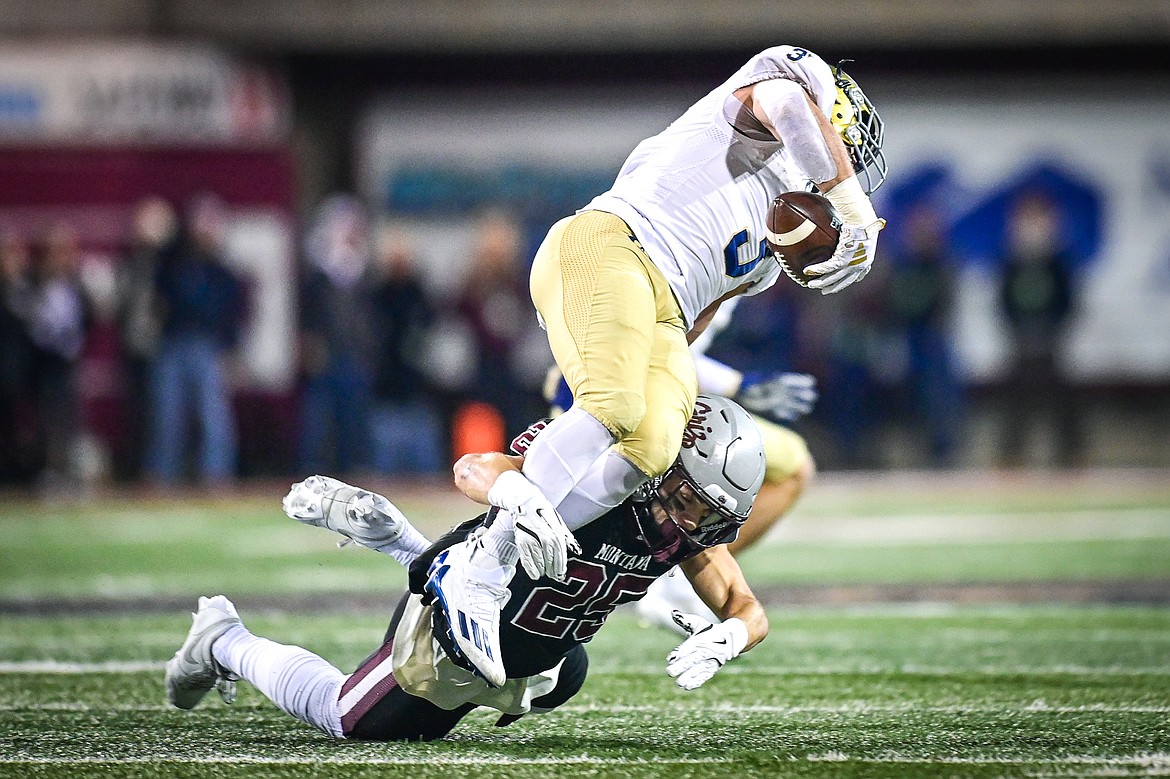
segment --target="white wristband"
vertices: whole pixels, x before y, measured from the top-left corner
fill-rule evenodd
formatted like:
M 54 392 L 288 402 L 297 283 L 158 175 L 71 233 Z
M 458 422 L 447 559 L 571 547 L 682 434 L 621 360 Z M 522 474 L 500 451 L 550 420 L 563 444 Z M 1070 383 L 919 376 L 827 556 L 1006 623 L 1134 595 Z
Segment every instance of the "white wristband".
M 487 497 L 490 504 L 511 511 L 517 508 L 538 492 L 538 488 L 519 471 L 507 470 L 497 476 L 496 480 L 488 490 Z
M 738 618 L 733 617 L 723 621 L 722 624 L 727 627 L 733 653 L 731 657 L 735 657 L 742 653 L 748 642 L 749 638 L 748 630 L 746 624 Z
M 856 176 L 851 176 L 824 193 L 824 194 L 841 216 L 845 224 L 864 227 L 868 227 L 878 220 L 876 213 L 869 198 L 864 192 Z

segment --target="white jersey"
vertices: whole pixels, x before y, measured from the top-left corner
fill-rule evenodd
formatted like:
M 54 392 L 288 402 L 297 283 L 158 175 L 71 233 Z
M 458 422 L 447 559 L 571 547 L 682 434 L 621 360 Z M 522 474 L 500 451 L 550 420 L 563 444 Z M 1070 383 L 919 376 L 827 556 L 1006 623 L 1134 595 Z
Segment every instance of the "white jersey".
M 584 210 L 606 211 L 622 218 L 640 241 L 649 258 L 663 272 L 678 299 L 688 328 L 705 308 L 746 283 L 752 285 L 745 294 L 755 294 L 771 286 L 782 273 L 778 263 L 771 260 L 764 243 L 765 218 L 772 199 L 782 192 L 805 189 L 808 182 L 792 163 L 780 142 L 752 139 L 731 125 L 742 105 L 732 96 L 735 90 L 772 78 L 789 78 L 806 87 L 827 117 L 836 98 L 835 81 L 828 65 L 816 55 L 799 47 L 777 46 L 761 52 L 659 134 L 641 142 L 626 160 L 611 190 L 593 199 Z

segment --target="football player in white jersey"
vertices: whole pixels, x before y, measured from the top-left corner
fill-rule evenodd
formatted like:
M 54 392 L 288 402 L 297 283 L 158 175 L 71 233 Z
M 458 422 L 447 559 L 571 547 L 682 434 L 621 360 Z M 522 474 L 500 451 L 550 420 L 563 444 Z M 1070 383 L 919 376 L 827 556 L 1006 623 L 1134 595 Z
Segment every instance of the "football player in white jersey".
M 529 289 L 556 360 L 575 398 L 574 406 L 554 421 L 529 450 L 522 473 L 497 482 L 488 499 L 504 510 L 485 536 L 452 549 L 448 556 L 450 597 L 443 602 L 453 609 L 482 614 L 488 642 L 484 648 L 481 635 L 455 638 L 487 681 L 502 684 L 504 677 L 490 613 L 499 611 L 500 590 L 487 585 L 498 568 L 519 564 L 528 576 L 563 578 L 568 551 L 577 547 L 572 532 L 613 508 L 647 479 L 665 471 L 674 460 L 697 395 L 695 367 L 687 342 L 700 334 L 725 299 L 767 290 L 783 272 L 764 243 L 766 213 L 775 195 L 813 185 L 834 204 L 844 223 L 838 248 L 830 259 L 805 270 L 819 277 L 809 285 L 828 295 L 864 278 L 872 264 L 882 225 L 867 196 L 885 179 L 881 120 L 853 79 L 803 47 L 778 46 L 761 52 L 657 135 L 640 142 L 624 164 L 612 188 L 576 214 L 553 225 L 534 258 Z M 487 550 L 504 544 L 518 559 L 499 559 Z

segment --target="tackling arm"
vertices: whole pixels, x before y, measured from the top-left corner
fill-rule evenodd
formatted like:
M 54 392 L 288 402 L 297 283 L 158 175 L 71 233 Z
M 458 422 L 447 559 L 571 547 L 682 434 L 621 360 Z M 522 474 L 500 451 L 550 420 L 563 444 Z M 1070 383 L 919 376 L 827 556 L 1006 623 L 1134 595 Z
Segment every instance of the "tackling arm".
M 762 641 L 769 631 L 766 614 L 744 579 L 738 565 L 723 545 L 705 551 L 681 565 L 698 594 L 723 620 L 713 624 L 699 616 L 673 612 L 672 618 L 691 636 L 667 655 L 667 672 L 682 689 L 695 689 L 710 679 L 723 665 Z
M 514 537 L 521 565 L 530 578 L 536 579 L 546 575 L 564 581 L 569 552 L 581 551 L 579 545 L 556 510 L 539 488 L 526 478 L 520 470 L 524 459 L 497 452 L 463 455 L 453 468 L 456 487 L 474 501 L 495 506 L 506 511 L 514 525 Z
M 724 621 L 734 618 L 743 622 L 747 629 L 748 642 L 742 651 L 746 651 L 762 641 L 768 634 L 768 623 L 765 611 L 746 581 L 738 564 L 724 544 L 706 550 L 684 562 L 680 566 L 694 587 L 696 594 Z
M 453 467 L 454 481 L 458 489 L 475 502 L 490 505 L 488 494 L 500 475 L 507 471 L 520 471 L 523 461 L 523 457 L 508 455 L 498 452 L 468 454 L 460 457 Z

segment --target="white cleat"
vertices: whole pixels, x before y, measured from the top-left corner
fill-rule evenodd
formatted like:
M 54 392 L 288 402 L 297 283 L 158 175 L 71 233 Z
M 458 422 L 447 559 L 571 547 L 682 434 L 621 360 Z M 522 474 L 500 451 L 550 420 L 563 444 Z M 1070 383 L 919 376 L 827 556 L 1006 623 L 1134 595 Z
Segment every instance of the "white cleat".
M 166 664 L 165 684 L 167 701 L 179 708 L 190 709 L 197 705 L 210 690 L 215 688 L 225 703 L 232 703 L 236 696 L 235 682 L 239 678 L 217 663 L 212 654 L 212 644 L 232 626 L 242 623 L 234 606 L 224 595 L 211 597 L 199 597 L 198 612 L 193 614 L 193 624 L 182 646 Z
M 392 551 L 410 522 L 386 497 L 347 484 L 331 477 L 315 475 L 293 485 L 282 501 L 282 508 L 289 517 L 303 523 L 334 531 L 368 548 L 386 553 Z
M 645 627 L 657 627 L 685 636 L 689 635 L 672 619 L 672 612 L 676 610 L 689 614 L 701 616 L 711 622 L 716 623 L 720 621 L 710 609 L 697 595 L 683 572 L 677 566 L 670 571 L 652 582 L 643 597 L 635 603 L 635 612 L 640 623 Z
M 510 595 L 507 585 L 515 574 L 515 565 L 503 563 L 491 554 L 475 539 L 456 544 L 440 553 L 432 563 L 425 589 L 435 597 L 448 622 L 455 648 L 478 674 L 494 687 L 501 687 L 506 681 L 499 636 L 500 614 Z

